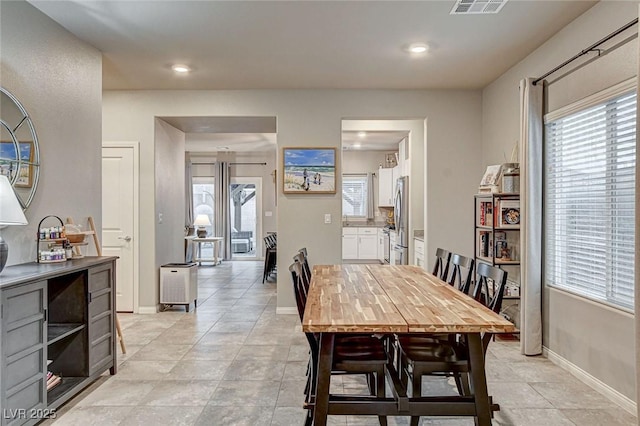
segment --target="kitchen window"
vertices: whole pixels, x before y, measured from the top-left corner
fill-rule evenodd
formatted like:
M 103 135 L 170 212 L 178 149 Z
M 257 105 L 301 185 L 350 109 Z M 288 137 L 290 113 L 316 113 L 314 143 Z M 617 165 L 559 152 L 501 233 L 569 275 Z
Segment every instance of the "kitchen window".
M 343 216 L 363 218 L 367 218 L 367 203 L 369 194 L 366 174 L 356 174 L 352 175 L 343 175 L 342 182 L 342 212 Z
M 544 263 L 546 284 L 625 310 L 633 311 L 634 301 L 636 122 L 636 91 L 632 83 L 627 82 L 545 117 L 545 137 L 544 236 L 545 244 Z

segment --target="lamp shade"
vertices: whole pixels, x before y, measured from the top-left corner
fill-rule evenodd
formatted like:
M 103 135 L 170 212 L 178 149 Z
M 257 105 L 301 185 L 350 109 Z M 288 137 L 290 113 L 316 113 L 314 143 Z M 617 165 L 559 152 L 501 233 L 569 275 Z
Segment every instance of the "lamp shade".
M 199 226 L 210 226 L 211 224 L 208 215 L 202 214 L 198 214 L 194 222 L 194 225 Z
M 7 177 L 3 175 L 0 175 L 0 226 L 9 225 L 27 225 L 28 223 L 21 206 Z

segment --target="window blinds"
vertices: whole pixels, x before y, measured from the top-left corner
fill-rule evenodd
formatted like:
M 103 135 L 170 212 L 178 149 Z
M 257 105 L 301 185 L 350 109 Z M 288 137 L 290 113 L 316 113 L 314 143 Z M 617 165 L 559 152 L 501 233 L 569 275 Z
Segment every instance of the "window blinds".
M 367 206 L 368 192 L 367 175 L 363 174 L 364 175 L 343 175 L 342 188 L 342 208 L 343 215 L 350 216 L 363 217 L 367 217 Z
M 634 299 L 635 203 L 636 129 L 636 90 L 627 91 L 578 110 L 573 106 L 569 115 L 547 120 L 545 127 L 545 153 L 544 260 L 546 284 L 624 309 L 633 310 Z

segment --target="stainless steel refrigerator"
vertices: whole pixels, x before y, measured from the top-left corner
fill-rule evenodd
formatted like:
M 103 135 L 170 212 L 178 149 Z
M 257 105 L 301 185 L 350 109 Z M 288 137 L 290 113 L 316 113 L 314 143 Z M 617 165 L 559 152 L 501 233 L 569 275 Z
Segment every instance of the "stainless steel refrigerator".
M 397 178 L 394 199 L 394 217 L 396 232 L 397 233 L 396 244 L 393 248 L 395 252 L 395 264 L 402 265 L 408 264 L 408 248 L 409 244 L 408 225 L 408 176 Z

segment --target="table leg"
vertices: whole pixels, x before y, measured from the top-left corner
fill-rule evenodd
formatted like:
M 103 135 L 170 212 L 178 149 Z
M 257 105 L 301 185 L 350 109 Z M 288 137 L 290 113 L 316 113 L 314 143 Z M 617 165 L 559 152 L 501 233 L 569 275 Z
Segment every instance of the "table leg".
M 476 417 L 475 421 L 476 425 L 483 426 L 491 425 L 491 407 L 488 394 L 485 371 L 485 366 L 484 353 L 481 335 L 478 333 L 467 334 L 468 343 L 469 347 L 470 373 L 472 384 L 474 398 L 476 407 Z
M 200 259 L 198 263 L 200 267 L 202 264 L 202 260 L 201 262 L 202 257 L 201 250 L 201 244 L 203 244 L 199 241 L 197 242 L 198 246 L 198 259 Z
M 332 333 L 320 333 L 320 340 L 319 357 L 316 380 L 316 394 L 314 412 L 314 420 L 313 424 L 316 426 L 325 426 L 327 422 L 329 399 L 329 393 L 331 374 L 332 358 L 334 347 L 334 341 L 335 335 Z

